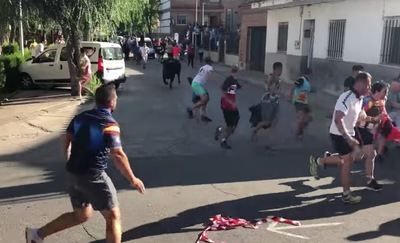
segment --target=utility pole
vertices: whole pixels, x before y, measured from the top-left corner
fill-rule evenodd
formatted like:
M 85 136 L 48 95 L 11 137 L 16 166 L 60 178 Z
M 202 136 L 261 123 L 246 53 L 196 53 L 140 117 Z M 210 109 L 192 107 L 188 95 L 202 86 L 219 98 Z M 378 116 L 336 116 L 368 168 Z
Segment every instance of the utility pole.
M 20 47 L 22 55 L 24 55 L 24 44 L 23 29 L 23 25 L 22 16 L 23 18 L 22 11 L 22 0 L 19 0 L 19 24 L 20 32 L 19 30 L 20 34 Z
M 199 0 L 195 0 L 196 5 L 195 14 L 195 24 L 199 23 L 198 22 L 198 5 L 199 1 L 198 3 Z
M 202 5 L 202 25 L 203 27 L 205 23 L 204 19 L 205 21 L 205 2 L 203 2 Z

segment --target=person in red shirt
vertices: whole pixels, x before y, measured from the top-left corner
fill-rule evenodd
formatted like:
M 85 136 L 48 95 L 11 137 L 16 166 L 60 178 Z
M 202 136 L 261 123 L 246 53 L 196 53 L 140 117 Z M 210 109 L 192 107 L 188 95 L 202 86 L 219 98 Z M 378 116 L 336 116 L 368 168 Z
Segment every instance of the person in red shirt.
M 222 137 L 220 145 L 224 149 L 231 149 L 231 146 L 227 143 L 227 139 L 233 134 L 236 128 L 240 118 L 239 112 L 236 101 L 236 91 L 242 87 L 237 80 L 238 67 L 233 66 L 231 70 L 231 74 L 224 82 L 221 88 L 223 93 L 221 100 L 221 107 L 224 117 L 226 125 L 225 127 L 220 126 L 216 128 L 215 136 L 215 140 L 218 141 Z
M 181 50 L 179 46 L 178 46 L 176 42 L 173 44 L 172 50 L 173 56 L 173 57 L 178 60 L 179 60 Z

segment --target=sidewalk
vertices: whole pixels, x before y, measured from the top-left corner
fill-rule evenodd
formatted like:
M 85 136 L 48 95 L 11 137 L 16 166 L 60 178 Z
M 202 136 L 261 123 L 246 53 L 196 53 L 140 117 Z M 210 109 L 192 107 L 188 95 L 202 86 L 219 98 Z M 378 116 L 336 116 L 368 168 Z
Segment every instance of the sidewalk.
M 50 136 L 58 135 L 70 119 L 80 108 L 80 101 L 72 98 L 68 91 L 52 90 L 31 90 L 27 91 L 20 91 L 15 94 L 0 106 L 0 147 L 6 151 L 10 152 L 25 146 L 30 146 L 34 141 L 35 143 L 46 139 Z

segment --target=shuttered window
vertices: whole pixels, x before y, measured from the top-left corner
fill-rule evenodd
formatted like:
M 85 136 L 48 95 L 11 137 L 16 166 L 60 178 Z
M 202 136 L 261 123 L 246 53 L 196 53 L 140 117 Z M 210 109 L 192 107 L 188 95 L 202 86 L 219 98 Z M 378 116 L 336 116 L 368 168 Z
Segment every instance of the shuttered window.
M 382 48 L 381 55 L 381 62 L 385 64 L 400 64 L 400 17 L 392 17 L 394 18 L 389 18 L 385 19 L 384 28 Z
M 342 59 L 343 55 L 344 40 L 345 34 L 346 20 L 331 20 L 329 24 L 329 37 L 328 48 L 328 52 L 327 54 L 328 58 L 337 59 Z

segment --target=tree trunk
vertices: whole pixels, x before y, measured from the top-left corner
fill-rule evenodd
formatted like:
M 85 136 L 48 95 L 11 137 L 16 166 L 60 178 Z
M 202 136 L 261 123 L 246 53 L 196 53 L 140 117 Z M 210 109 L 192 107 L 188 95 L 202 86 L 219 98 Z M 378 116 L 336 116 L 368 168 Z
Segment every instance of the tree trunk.
M 79 67 L 80 59 L 80 34 L 77 26 L 69 26 L 72 28 L 68 29 L 63 29 L 63 34 L 64 32 L 67 38 L 67 45 L 66 45 L 68 56 L 68 64 L 71 81 L 71 96 L 77 96 L 79 93 L 79 76 L 81 75 L 81 71 Z

